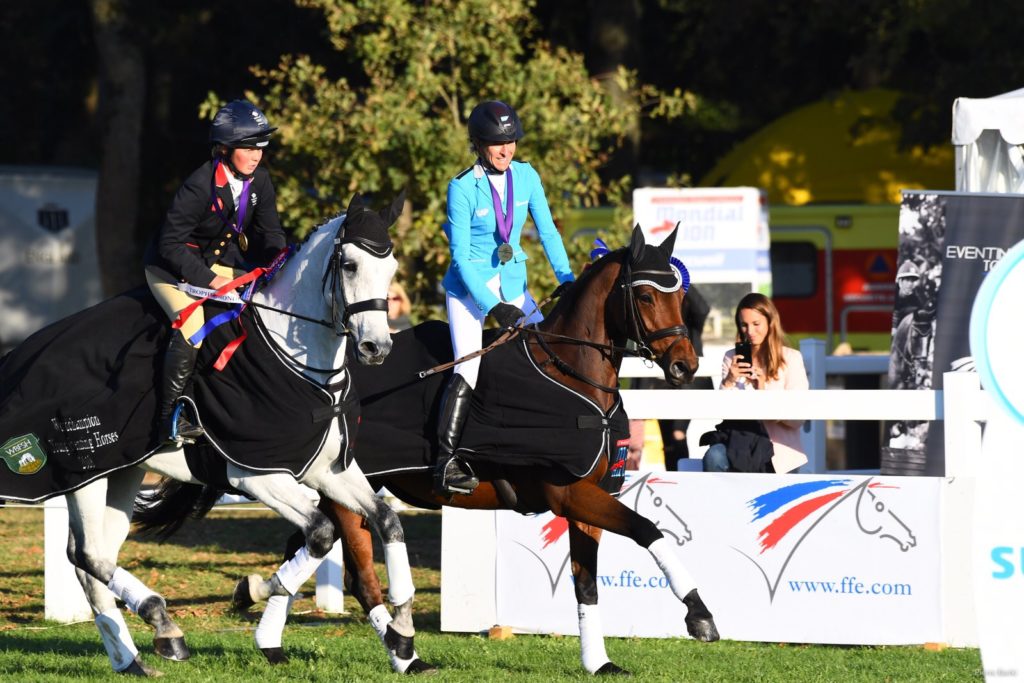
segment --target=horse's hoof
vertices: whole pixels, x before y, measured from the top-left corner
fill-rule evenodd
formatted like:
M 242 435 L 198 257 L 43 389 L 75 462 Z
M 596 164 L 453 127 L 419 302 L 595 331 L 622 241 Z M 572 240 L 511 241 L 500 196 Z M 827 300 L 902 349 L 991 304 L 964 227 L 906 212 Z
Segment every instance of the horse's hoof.
M 234 590 L 231 601 L 231 609 L 235 611 L 242 612 L 246 611 L 255 604 L 251 596 L 249 585 L 249 576 L 238 581 Z
M 685 621 L 689 635 L 695 639 L 705 642 L 714 642 L 719 640 L 720 636 L 710 612 L 699 596 L 697 589 L 692 589 L 683 600 L 688 610 Z
M 146 665 L 137 655 L 128 667 L 117 672 L 120 674 L 144 677 L 158 677 L 163 676 L 163 673 Z
M 184 661 L 190 659 L 190 652 L 185 642 L 184 637 L 179 636 L 177 637 L 154 637 L 154 648 L 157 654 L 166 659 L 177 661 Z
M 273 647 L 271 648 L 260 648 L 268 663 L 272 665 L 287 664 L 289 659 L 281 647 Z
M 705 642 L 713 642 L 718 641 L 720 637 L 713 619 L 709 618 L 705 619 L 686 619 L 686 623 L 689 634 L 695 639 Z
M 631 672 L 625 670 L 609 661 L 607 662 L 594 673 L 594 675 L 609 676 L 609 675 L 622 676 L 632 676 Z
M 405 675 L 432 675 L 438 673 L 438 667 L 429 664 L 418 658 L 415 658 L 405 670 Z

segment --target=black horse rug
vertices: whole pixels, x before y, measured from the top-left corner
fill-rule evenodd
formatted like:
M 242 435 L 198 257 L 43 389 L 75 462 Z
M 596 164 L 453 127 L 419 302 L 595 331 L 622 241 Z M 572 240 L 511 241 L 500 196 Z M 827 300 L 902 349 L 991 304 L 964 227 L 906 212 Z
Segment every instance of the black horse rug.
M 146 289 L 138 289 L 112 298 L 40 330 L 0 360 L 0 498 L 33 502 L 72 491 L 101 476 L 142 462 L 156 451 L 157 385 L 169 328 L 168 320 Z M 350 384 L 335 396 L 288 367 L 251 307 L 234 323 L 222 325 L 204 340 L 189 396 L 209 439 L 185 451 L 192 469 L 200 479 L 224 485 L 224 458 L 252 470 L 288 472 L 299 478 L 326 443 L 331 420 L 337 416 L 342 436 L 348 444 L 350 427 L 356 424 L 358 405 Z M 242 327 L 250 332 L 222 373 L 211 368 L 223 347 L 240 333 Z M 217 312 L 218 306 L 207 304 L 208 315 Z
M 522 335 L 483 356 L 479 376 L 458 451 L 468 462 L 518 466 L 556 467 L 577 478 L 587 476 L 604 456 L 612 453 L 621 468 L 628 436 L 628 419 L 618 399 L 606 415 L 597 404 L 546 376 L 530 357 Z M 417 372 L 453 360 L 448 325 L 434 320 L 394 335 L 392 352 L 381 366 L 353 368 L 353 376 L 361 397 L 361 420 L 354 455 L 367 476 L 431 468 L 437 447 L 436 426 L 441 396 L 450 373 L 432 375 L 419 380 Z

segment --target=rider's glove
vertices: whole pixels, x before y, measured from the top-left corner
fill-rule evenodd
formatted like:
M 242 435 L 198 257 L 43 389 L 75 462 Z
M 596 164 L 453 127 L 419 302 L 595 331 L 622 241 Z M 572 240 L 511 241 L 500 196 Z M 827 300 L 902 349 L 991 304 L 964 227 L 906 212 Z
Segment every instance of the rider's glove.
M 567 281 L 559 284 L 553 292 L 552 291 L 551 298 L 552 300 L 556 300 L 560 297 L 565 294 L 568 289 L 573 285 L 573 281 Z
M 514 328 L 519 320 L 525 316 L 524 312 L 518 307 L 508 303 L 500 302 L 491 309 L 489 313 L 502 328 L 510 330 Z

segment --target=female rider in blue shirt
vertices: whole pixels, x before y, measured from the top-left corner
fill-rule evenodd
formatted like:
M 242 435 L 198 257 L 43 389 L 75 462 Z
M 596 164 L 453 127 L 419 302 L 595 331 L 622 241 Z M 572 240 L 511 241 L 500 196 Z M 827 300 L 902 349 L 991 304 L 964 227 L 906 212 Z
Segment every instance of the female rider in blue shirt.
M 574 279 L 562 240 L 551 216 L 539 175 L 528 162 L 513 162 L 518 140 L 523 137 L 522 125 L 514 109 L 502 101 L 485 101 L 474 108 L 468 122 L 469 140 L 478 160 L 450 181 L 447 194 L 447 222 L 445 230 L 450 242 L 451 264 L 442 282 L 446 292 L 446 304 L 455 359 L 481 349 L 483 321 L 489 313 L 502 328 L 512 328 L 525 316 L 524 324 L 539 322 L 543 318 L 526 286 L 526 254 L 518 244 L 527 213 L 532 217 L 546 255 L 559 282 L 559 290 Z M 435 470 L 435 487 L 440 494 L 470 494 L 479 483 L 466 463 L 455 457 L 455 450 L 467 415 L 480 364 L 479 357 L 458 364 L 449 382 L 442 403 L 438 431 L 440 450 Z

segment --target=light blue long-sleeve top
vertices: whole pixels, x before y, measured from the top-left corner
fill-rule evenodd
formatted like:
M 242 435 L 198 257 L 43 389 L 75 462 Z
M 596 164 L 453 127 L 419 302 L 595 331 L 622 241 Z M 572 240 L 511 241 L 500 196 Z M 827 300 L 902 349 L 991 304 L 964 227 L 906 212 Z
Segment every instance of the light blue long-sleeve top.
M 490 181 L 479 164 L 466 169 L 450 181 L 447 194 L 447 224 L 443 227 L 449 239 L 452 261 L 441 283 L 448 293 L 458 298 L 464 298 L 468 293 L 482 312 L 486 313 L 500 301 L 486 285 L 495 275 L 500 276 L 500 289 L 502 300 L 511 301 L 526 290 L 527 283 L 526 254 L 519 244 L 523 226 L 528 213 L 536 225 L 543 249 L 560 284 L 574 279 L 561 237 L 553 221 L 539 175 L 529 163 L 513 161 L 511 165 L 514 201 L 512 230 L 508 239 L 514 254 L 506 264 L 499 261 L 497 251 L 502 242 L 495 217 Z

